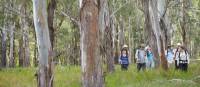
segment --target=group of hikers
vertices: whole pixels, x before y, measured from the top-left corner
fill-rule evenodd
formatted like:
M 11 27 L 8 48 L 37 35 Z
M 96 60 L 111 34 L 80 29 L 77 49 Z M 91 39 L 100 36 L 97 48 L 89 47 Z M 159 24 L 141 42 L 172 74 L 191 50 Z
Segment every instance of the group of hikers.
M 178 43 L 177 42 L 177 47 L 174 48 L 172 45 L 168 45 L 166 50 L 165 51 L 165 57 L 168 63 L 167 63 L 168 65 L 166 66 L 170 67 L 174 63 L 176 71 L 177 70 L 187 71 L 189 62 L 189 54 L 187 50 L 182 44 Z M 151 47 L 148 45 L 146 46 L 143 44 L 142 43 L 136 51 L 135 56 L 137 66 L 137 70 L 139 71 L 143 70 L 144 71 L 146 69 L 153 69 L 155 66 L 155 59 L 156 59 L 153 52 Z M 124 70 L 128 70 L 129 63 L 130 61 L 129 62 L 128 46 L 126 45 L 124 45 L 121 50 L 121 54 L 119 58 L 119 62 L 121 65 L 121 69 Z

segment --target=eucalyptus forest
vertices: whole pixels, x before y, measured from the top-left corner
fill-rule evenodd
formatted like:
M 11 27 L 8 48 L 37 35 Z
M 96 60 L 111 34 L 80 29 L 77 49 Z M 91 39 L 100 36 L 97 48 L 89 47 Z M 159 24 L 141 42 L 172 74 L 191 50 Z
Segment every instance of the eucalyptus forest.
M 198 67 L 200 63 L 200 0 L 0 0 L 0 83 L 0 87 L 200 87 L 200 67 Z

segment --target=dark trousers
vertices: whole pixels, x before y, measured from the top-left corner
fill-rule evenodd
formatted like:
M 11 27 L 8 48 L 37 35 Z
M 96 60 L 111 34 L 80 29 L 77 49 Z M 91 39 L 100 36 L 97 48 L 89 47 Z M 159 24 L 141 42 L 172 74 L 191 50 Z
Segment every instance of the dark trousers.
M 176 59 L 175 62 L 175 68 L 176 70 L 179 69 L 179 65 Z
M 137 70 L 140 71 L 142 69 L 144 71 L 146 67 L 146 63 L 137 63 Z
M 128 70 L 128 65 L 130 64 L 121 64 L 121 70 Z
M 188 67 L 188 63 L 180 63 L 179 65 L 179 69 L 183 71 L 187 71 Z

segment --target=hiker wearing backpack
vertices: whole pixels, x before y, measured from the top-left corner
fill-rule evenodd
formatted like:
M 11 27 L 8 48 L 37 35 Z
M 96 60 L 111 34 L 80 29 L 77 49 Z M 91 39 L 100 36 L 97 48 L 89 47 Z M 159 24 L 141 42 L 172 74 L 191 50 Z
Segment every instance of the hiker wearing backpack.
M 169 68 L 172 63 L 173 63 L 174 53 L 174 52 L 171 45 L 168 45 L 166 52 L 165 50 L 165 55 L 167 59 L 168 65 Z
M 152 68 L 150 69 L 154 68 L 155 64 L 154 63 L 154 57 L 151 47 L 147 46 L 145 50 L 146 50 L 146 55 L 147 59 L 146 64 L 147 68 Z
M 124 46 L 121 51 L 121 55 L 119 61 L 121 65 L 121 70 L 128 70 L 129 63 L 128 52 L 128 51 Z
M 145 70 L 146 66 L 146 62 L 145 64 L 146 60 L 146 53 L 144 47 L 145 47 L 144 44 L 140 44 L 142 45 L 139 47 L 140 48 L 136 50 L 136 54 L 135 55 L 137 66 L 137 70 L 139 71 L 142 70 L 140 69 Z
M 176 70 L 179 69 L 178 59 L 179 61 L 178 55 L 180 51 L 181 44 L 179 43 L 177 43 L 177 47 L 174 52 L 175 54 L 174 55 L 175 67 Z
M 180 53 L 179 51 L 178 57 L 179 69 L 183 71 L 187 71 L 189 62 L 189 55 L 187 49 L 183 46 L 180 47 Z

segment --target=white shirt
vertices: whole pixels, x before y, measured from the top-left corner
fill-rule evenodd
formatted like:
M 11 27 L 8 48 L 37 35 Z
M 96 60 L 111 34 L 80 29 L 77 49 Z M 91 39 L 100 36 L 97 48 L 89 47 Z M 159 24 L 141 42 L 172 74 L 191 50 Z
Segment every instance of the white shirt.
M 179 58 L 181 60 L 187 60 L 189 65 L 189 56 L 188 52 L 182 51 L 177 53 L 177 58 Z
M 146 53 L 144 49 L 142 50 L 143 49 L 138 49 L 137 51 L 136 49 L 135 57 L 137 61 L 137 63 L 145 63 L 146 61 Z

